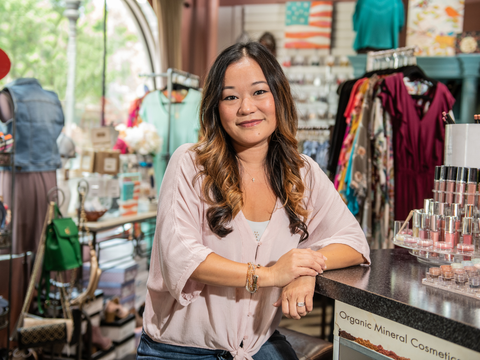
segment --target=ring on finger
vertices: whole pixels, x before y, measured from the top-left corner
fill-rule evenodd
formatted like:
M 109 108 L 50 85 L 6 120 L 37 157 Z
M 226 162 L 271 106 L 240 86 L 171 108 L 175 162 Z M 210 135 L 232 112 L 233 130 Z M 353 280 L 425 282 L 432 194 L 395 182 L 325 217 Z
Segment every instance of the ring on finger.
M 305 306 L 305 302 L 297 302 L 297 307 L 304 307 Z

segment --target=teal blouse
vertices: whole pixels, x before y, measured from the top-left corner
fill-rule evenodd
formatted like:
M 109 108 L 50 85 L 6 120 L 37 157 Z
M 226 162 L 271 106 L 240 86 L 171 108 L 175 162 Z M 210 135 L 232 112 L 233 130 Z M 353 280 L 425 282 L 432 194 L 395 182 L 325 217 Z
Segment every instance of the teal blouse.
M 404 7 L 401 0 L 358 0 L 356 4 L 355 12 L 353 16 L 353 27 L 356 34 L 354 45 L 354 49 L 357 50 L 364 48 L 387 49 L 398 48 L 398 35 L 405 23 L 404 14 Z

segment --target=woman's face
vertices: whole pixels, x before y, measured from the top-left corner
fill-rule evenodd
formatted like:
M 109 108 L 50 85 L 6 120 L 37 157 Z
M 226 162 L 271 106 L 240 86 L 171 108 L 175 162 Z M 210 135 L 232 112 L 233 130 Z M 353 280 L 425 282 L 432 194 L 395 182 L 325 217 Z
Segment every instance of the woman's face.
M 222 96 L 219 102 L 219 112 L 222 125 L 231 138 L 235 145 L 242 147 L 250 147 L 264 144 L 268 144 L 268 140 L 276 128 L 276 116 L 274 99 L 262 70 L 255 60 L 246 57 L 235 63 L 230 64 L 226 70 L 222 92 Z

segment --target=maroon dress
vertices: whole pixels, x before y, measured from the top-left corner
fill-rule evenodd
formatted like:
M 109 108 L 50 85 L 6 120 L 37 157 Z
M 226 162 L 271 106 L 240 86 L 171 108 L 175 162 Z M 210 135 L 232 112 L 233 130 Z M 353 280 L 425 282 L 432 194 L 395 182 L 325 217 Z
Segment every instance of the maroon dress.
M 395 220 L 405 220 L 411 210 L 423 208 L 423 199 L 432 198 L 432 190 L 434 183 L 434 176 L 435 166 L 443 165 L 445 128 L 441 112 L 451 110 L 455 100 L 445 85 L 438 82 L 434 90 L 434 97 L 426 113 L 422 117 L 416 101 L 410 96 L 404 83 L 402 73 L 397 73 L 385 79 L 382 85 L 382 92 L 378 95 L 382 100 L 383 107 L 391 115 L 394 139 L 395 189 Z

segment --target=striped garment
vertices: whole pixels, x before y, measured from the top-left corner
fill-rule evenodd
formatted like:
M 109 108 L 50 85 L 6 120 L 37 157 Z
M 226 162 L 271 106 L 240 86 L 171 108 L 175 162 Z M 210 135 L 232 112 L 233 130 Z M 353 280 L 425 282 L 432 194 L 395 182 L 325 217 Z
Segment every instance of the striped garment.
M 332 1 L 296 1 L 296 2 L 286 2 L 286 15 L 285 48 L 298 48 L 329 49 L 331 42 L 331 35 L 332 13 L 333 8 Z

